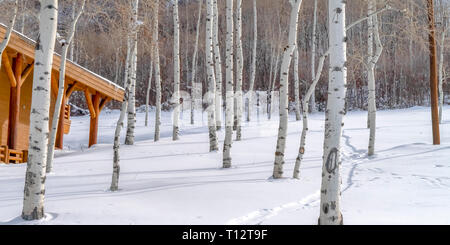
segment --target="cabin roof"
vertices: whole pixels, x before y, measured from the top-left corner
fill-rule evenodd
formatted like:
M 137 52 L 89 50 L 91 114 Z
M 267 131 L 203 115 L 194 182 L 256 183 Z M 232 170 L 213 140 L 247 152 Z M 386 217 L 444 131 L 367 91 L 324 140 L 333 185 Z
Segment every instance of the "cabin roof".
M 98 92 L 116 101 L 123 101 L 124 89 L 120 86 L 101 76 L 83 67 L 68 59 L 66 60 L 66 83 L 76 83 L 77 90 L 84 90 L 86 89 Z M 12 31 L 11 38 L 6 51 L 16 51 L 26 56 L 30 62 L 34 61 L 36 42 L 30 38 L 16 31 Z M 60 67 L 61 57 L 59 54 L 55 53 L 53 63 L 53 72 L 58 72 Z M 7 28 L 4 24 L 0 23 L 0 37 L 4 38 Z

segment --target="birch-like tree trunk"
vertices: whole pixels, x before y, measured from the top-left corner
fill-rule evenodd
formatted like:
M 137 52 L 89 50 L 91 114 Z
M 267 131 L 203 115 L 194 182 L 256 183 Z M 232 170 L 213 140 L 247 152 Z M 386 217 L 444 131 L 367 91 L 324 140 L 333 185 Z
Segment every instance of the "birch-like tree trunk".
M 288 124 L 288 79 L 289 69 L 291 62 L 293 53 L 297 45 L 297 37 L 298 17 L 301 4 L 303 0 L 290 0 L 291 8 L 289 27 L 289 32 L 288 43 L 284 50 L 282 63 L 281 67 L 280 84 L 280 96 L 279 113 L 280 117 L 279 120 L 279 125 L 277 143 L 275 155 L 275 159 L 273 173 L 273 179 L 282 178 L 283 174 L 284 157 Z
M 207 2 L 206 32 L 205 39 L 205 48 L 207 67 L 208 94 L 208 123 L 209 133 L 210 147 L 210 151 L 218 151 L 218 142 L 216 130 L 217 130 L 215 116 L 215 103 L 216 87 L 214 70 L 213 49 L 213 18 L 214 10 L 213 5 L 213 0 L 206 0 Z
M 317 40 L 317 34 L 316 30 L 317 26 L 317 18 L 318 4 L 317 0 L 314 0 L 313 21 L 312 39 L 311 64 L 311 71 L 312 81 L 316 80 L 315 79 L 315 67 Z M 315 113 L 317 109 L 315 101 L 315 91 L 313 91 L 313 92 L 310 99 L 310 111 Z
M 368 88 L 369 92 L 368 99 L 368 116 L 370 132 L 368 150 L 368 155 L 371 156 L 374 154 L 375 150 L 376 119 L 376 98 L 375 71 L 376 65 L 382 53 L 383 48 L 381 42 L 379 32 L 378 18 L 376 14 L 374 15 L 376 8 L 376 4 L 375 0 L 370 0 L 368 5 L 369 13 L 368 15 L 371 16 L 368 20 L 369 26 L 369 49 L 368 78 Z M 374 35 L 376 46 L 375 55 L 373 52 L 373 35 Z
M 274 107 L 275 91 L 275 86 L 277 78 L 279 71 L 280 50 L 280 47 L 277 47 L 277 56 L 276 58 L 275 67 L 273 79 L 270 90 L 270 99 L 269 101 L 270 105 L 268 113 L 268 118 L 270 121 L 271 117 L 271 116 L 274 111 Z
M 19 5 L 18 4 L 18 0 L 15 0 L 14 5 L 13 15 L 11 16 L 9 20 L 9 24 L 7 28 L 6 34 L 1 43 L 0 44 L 0 69 L 2 65 L 2 55 L 6 48 L 10 40 L 11 34 L 12 32 L 16 21 L 18 10 Z
M 135 138 L 136 114 L 136 92 L 137 70 L 137 49 L 138 35 L 137 31 L 133 31 L 133 43 L 134 41 L 133 48 L 131 58 L 131 69 L 129 74 L 130 78 L 130 88 L 129 92 L 130 94 L 128 98 L 127 119 L 127 130 L 125 140 L 125 145 L 133 145 Z M 138 12 L 139 0 L 134 0 L 132 4 L 133 15 L 132 20 L 133 25 L 138 25 L 137 20 L 138 22 Z
M 118 191 L 119 184 L 120 166 L 120 157 L 119 153 L 120 145 L 120 137 L 121 129 L 123 128 L 124 124 L 125 115 L 127 111 L 128 104 L 128 100 L 130 95 L 129 91 L 131 87 L 131 77 L 130 79 L 131 74 L 128 70 L 132 70 L 132 50 L 134 50 L 134 45 L 136 45 L 130 34 L 127 39 L 127 49 L 126 68 L 124 80 L 124 85 L 125 89 L 124 98 L 122 102 L 119 118 L 117 122 L 115 131 L 113 149 L 114 153 L 113 158 L 113 170 L 112 179 L 110 187 L 110 191 Z
M 301 120 L 300 105 L 300 93 L 299 70 L 298 72 L 299 66 L 299 51 L 297 46 L 294 52 L 294 87 L 295 103 L 295 107 L 296 119 L 297 121 Z
M 213 24 L 213 31 L 214 53 L 215 66 L 216 76 L 216 89 L 215 102 L 216 124 L 217 130 L 221 130 L 222 120 L 222 83 L 223 79 L 222 70 L 222 62 L 220 53 L 219 40 L 219 35 L 218 37 L 219 29 L 218 27 L 219 25 L 217 0 L 213 0 L 213 12 L 214 10 L 213 19 L 214 17 Z
M 125 68 L 124 85 L 125 89 L 124 98 L 121 106 L 120 115 L 116 125 L 113 148 L 114 153 L 113 160 L 113 168 L 112 179 L 110 187 L 110 191 L 117 191 L 119 186 L 120 164 L 120 157 L 119 153 L 120 145 L 120 134 L 121 130 L 124 125 L 124 121 L 125 115 L 128 111 L 129 101 L 131 95 L 130 91 L 132 87 L 133 83 L 133 68 L 136 64 L 136 55 L 135 55 L 137 43 L 137 31 L 140 24 L 139 23 L 137 18 L 138 4 L 138 0 L 132 1 L 132 8 L 133 12 L 132 16 L 131 21 L 129 25 L 130 32 L 127 37 L 127 54 L 125 62 L 126 65 Z
M 194 118 L 195 116 L 195 110 L 200 109 L 202 108 L 196 108 L 198 104 L 201 104 L 201 95 L 199 95 L 199 93 L 198 89 L 199 85 L 196 81 L 197 58 L 198 52 L 198 47 L 200 28 L 201 18 L 202 14 L 201 13 L 203 0 L 199 0 L 198 16 L 196 28 L 196 37 L 194 50 L 193 57 L 192 65 L 191 86 L 191 124 L 193 125 L 195 122 Z M 197 101 L 200 100 L 200 103 Z
M 155 86 L 156 90 L 155 107 L 155 123 L 154 142 L 159 141 L 160 137 L 161 114 L 161 83 L 160 68 L 159 45 L 159 37 L 158 32 L 159 32 L 158 28 L 159 24 L 159 0 L 156 0 L 155 7 L 155 15 L 154 13 L 155 18 L 153 24 L 153 34 L 152 40 L 154 40 L 154 56 L 153 54 L 155 65 Z
M 50 92 L 50 84 L 52 69 L 54 49 L 56 39 L 58 10 L 58 0 L 42 0 L 41 4 L 39 20 L 39 36 L 36 43 L 35 56 L 35 66 L 33 74 L 32 101 L 31 105 L 30 122 L 28 158 L 25 180 L 22 216 L 23 220 L 36 220 L 44 217 L 44 197 L 45 193 L 46 165 L 49 124 Z
M 223 151 L 223 168 L 230 168 L 232 163 L 231 152 L 232 143 L 233 127 L 233 123 L 234 115 L 233 117 L 234 107 L 234 99 L 233 80 L 234 68 L 233 70 L 234 56 L 233 40 L 234 36 L 233 33 L 234 29 L 233 16 L 233 0 L 227 0 L 226 3 L 226 100 L 225 133 L 225 137 Z
M 343 218 L 340 209 L 340 197 L 341 193 L 340 186 L 341 183 L 340 172 L 341 159 L 340 154 L 340 144 L 342 133 L 342 127 L 343 117 L 346 113 L 345 108 L 346 87 L 347 73 L 346 43 L 345 12 L 346 2 L 342 1 L 328 0 L 328 8 L 329 38 L 330 56 L 329 75 L 328 98 L 326 113 L 324 141 L 321 193 L 320 210 L 320 215 L 318 223 L 321 225 L 332 225 L 343 224 Z
M 306 150 L 306 138 L 308 130 L 308 113 L 309 115 L 308 108 L 310 99 L 316 88 L 317 83 L 320 79 L 320 76 L 322 72 L 325 60 L 329 53 L 328 50 L 325 54 L 320 57 L 319 61 L 319 65 L 316 73 L 314 77 L 314 80 L 309 88 L 302 101 L 303 126 L 300 143 L 299 151 L 296 160 L 293 174 L 293 178 L 299 179 L 300 169 L 301 163 Z
M 242 136 L 241 127 L 242 121 L 243 99 L 242 89 L 243 71 L 243 65 L 244 65 L 243 61 L 242 38 L 242 0 L 237 0 L 236 3 L 236 53 L 237 51 L 236 58 L 236 81 L 235 106 L 235 113 L 236 135 L 236 141 L 240 141 Z
M 448 30 L 449 29 L 444 29 L 444 30 L 441 34 L 440 56 L 439 67 L 439 123 L 442 123 L 443 118 L 442 114 L 443 114 L 444 94 L 443 88 L 444 78 L 444 58 L 445 44 L 446 34 Z M 444 17 L 444 23 L 446 23 L 446 19 Z
M 149 102 L 151 86 L 153 71 L 153 60 L 151 60 L 150 65 L 150 70 L 148 82 L 146 94 L 146 102 L 145 119 L 145 125 L 146 127 L 148 126 L 148 122 Z M 151 54 L 153 54 L 153 52 L 152 50 Z M 153 51 L 153 47 L 152 49 Z
M 61 41 L 62 51 L 59 74 L 59 85 L 57 97 L 55 102 L 55 106 L 53 114 L 52 123 L 48 145 L 48 150 L 46 168 L 46 172 L 49 173 L 52 171 L 54 154 L 55 145 L 56 137 L 57 130 L 60 117 L 60 112 L 63 104 L 67 103 L 63 100 L 63 96 L 65 92 L 65 75 L 66 63 L 68 51 L 73 39 L 76 28 L 77 23 L 84 9 L 85 4 L 86 0 L 83 0 L 79 9 L 75 16 L 72 20 L 68 29 L 67 36 Z M 75 12 L 76 4 L 73 7 Z
M 256 68 L 257 46 L 257 40 L 258 36 L 257 27 L 257 7 L 256 0 L 253 0 L 253 12 L 254 16 L 253 25 L 253 45 L 252 60 L 251 73 L 249 89 L 248 94 L 248 102 L 247 119 L 248 123 L 251 119 L 251 116 L 253 104 L 253 99 L 254 87 L 256 75 Z
M 74 50 L 74 46 L 75 42 L 73 41 L 71 41 L 69 45 L 70 45 L 69 59 L 72 61 L 73 61 Z M 74 20 L 76 15 L 76 1 L 73 1 L 72 7 L 72 11 L 71 15 L 73 21 Z M 74 35 L 73 40 L 75 37 Z M 75 36 L 75 33 L 74 34 Z
M 178 6 L 178 0 L 173 0 L 173 11 L 174 33 L 174 92 L 172 97 L 174 109 L 173 112 L 173 140 L 179 140 L 179 129 L 180 107 L 180 53 L 179 49 L 180 43 L 179 27 Z

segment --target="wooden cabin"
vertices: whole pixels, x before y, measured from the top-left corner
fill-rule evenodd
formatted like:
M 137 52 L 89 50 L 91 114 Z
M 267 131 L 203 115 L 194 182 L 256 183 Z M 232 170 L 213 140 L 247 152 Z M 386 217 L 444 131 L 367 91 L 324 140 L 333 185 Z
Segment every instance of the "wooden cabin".
M 0 72 L 0 162 L 13 163 L 27 162 L 27 157 L 32 89 L 35 48 L 35 42 L 19 33 L 13 32 L 9 43 L 2 55 L 2 64 Z M 63 105 L 61 110 L 56 141 L 56 148 L 63 149 L 63 136 L 70 132 L 70 107 L 67 102 L 74 91 L 83 91 L 89 108 L 90 118 L 89 147 L 97 143 L 98 121 L 99 114 L 106 104 L 112 100 L 123 101 L 124 89 L 116 85 L 110 81 L 68 60 L 66 63 L 65 92 L 63 96 Z M 55 53 L 51 81 L 51 99 L 50 118 L 52 118 L 58 87 L 59 70 L 61 57 Z M 0 23 L 0 41 L 5 37 L 6 27 Z

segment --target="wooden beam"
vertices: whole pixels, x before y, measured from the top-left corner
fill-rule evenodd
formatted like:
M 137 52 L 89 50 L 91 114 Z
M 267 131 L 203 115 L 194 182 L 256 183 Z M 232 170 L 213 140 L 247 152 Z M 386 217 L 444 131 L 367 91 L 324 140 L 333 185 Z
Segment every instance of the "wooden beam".
M 91 118 L 95 118 L 96 117 L 96 113 L 95 111 L 93 102 L 92 98 L 92 94 L 86 89 L 85 91 L 84 89 L 84 92 L 87 104 L 90 112 Z
M 111 101 L 111 98 L 107 97 L 105 98 L 103 98 L 100 104 L 99 109 L 101 112 L 102 110 L 109 101 Z
M 8 56 L 5 50 L 2 54 L 2 62 L 8 77 L 10 81 L 11 87 L 16 87 L 17 85 L 17 81 L 16 81 L 14 73 Z
M 9 117 L 8 124 L 8 144 L 9 148 L 14 149 L 18 149 L 18 140 L 19 132 L 18 128 L 19 120 L 20 108 L 20 104 L 21 86 L 14 86 L 16 87 L 11 86 L 10 91 Z M 22 54 L 18 54 L 16 59 L 14 61 L 14 79 L 20 83 L 23 65 L 24 57 Z
M 51 77 L 51 90 L 53 94 L 55 97 L 55 98 L 57 97 L 59 85 L 58 84 L 58 79 L 57 79 L 58 77 L 56 73 L 54 72 L 52 72 Z
M 93 95 L 93 105 L 96 115 L 96 117 L 92 117 L 92 115 L 91 114 L 90 125 L 89 143 L 89 147 L 91 147 L 93 145 L 97 144 L 98 126 L 99 117 L 100 111 L 100 93 L 98 92 L 97 91 L 94 97 Z
M 77 81 L 74 82 L 68 86 L 68 88 L 66 92 L 66 98 L 68 99 L 75 90 L 76 84 L 77 86 Z
M 32 63 L 28 65 L 22 73 L 22 77 L 20 85 L 21 87 L 24 82 L 25 82 L 29 75 L 33 72 L 34 68 L 34 60 Z
M 65 110 L 66 100 L 65 93 L 63 93 L 63 98 L 61 106 L 59 119 L 58 124 L 57 133 L 56 138 L 55 147 L 59 149 L 63 149 L 63 142 L 64 132 L 65 114 Z

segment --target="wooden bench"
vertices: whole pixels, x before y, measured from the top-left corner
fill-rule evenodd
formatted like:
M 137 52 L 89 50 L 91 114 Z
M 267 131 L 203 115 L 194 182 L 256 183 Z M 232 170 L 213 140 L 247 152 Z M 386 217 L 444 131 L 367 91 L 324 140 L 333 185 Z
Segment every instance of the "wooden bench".
M 9 163 L 8 158 L 9 158 L 9 154 L 8 147 L 7 145 L 4 145 L 0 146 L 0 162 L 7 163 Z
M 14 163 L 12 164 L 17 164 L 27 162 L 28 158 L 28 151 L 26 150 L 21 150 L 9 149 L 7 145 L 3 146 L 0 146 L 0 162 L 3 162 L 7 164 Z

